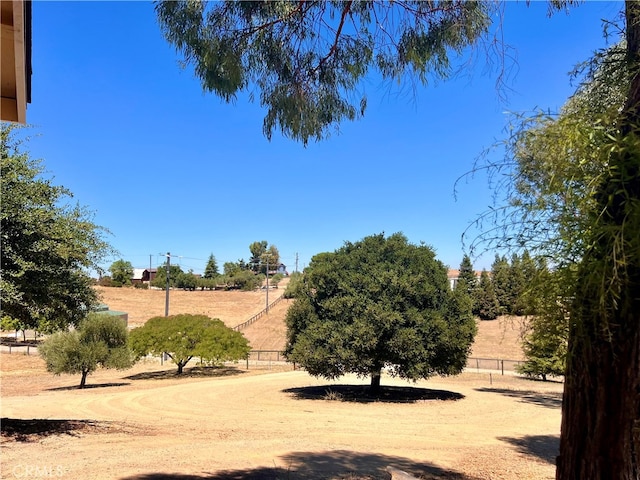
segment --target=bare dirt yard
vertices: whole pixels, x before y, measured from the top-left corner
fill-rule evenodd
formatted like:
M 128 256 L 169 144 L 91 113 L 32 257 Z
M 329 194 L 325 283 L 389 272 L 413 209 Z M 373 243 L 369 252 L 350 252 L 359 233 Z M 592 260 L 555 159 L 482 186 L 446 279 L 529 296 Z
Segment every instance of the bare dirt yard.
M 89 389 L 75 389 L 80 377 L 49 375 L 40 357 L 13 352 L 0 354 L 2 438 L 1 443 L 1 478 L 41 478 L 147 480 L 244 479 L 389 479 L 388 466 L 428 479 L 500 480 L 553 479 L 560 423 L 561 383 L 532 381 L 496 372 L 466 373 L 454 378 L 435 378 L 413 384 L 383 376 L 384 395 L 377 399 L 367 398 L 359 388 L 368 381 L 349 376 L 333 382 L 314 378 L 287 365 L 272 364 L 246 369 L 243 363 L 216 368 L 187 365 L 185 376 L 177 377 L 174 366 L 152 358 L 125 371 L 100 370 L 88 378 Z M 520 355 L 514 328 L 504 328 L 511 322 L 480 322 L 474 354 L 503 358 Z M 217 301 L 193 307 L 192 313 L 207 313 L 235 326 L 261 310 L 265 292 L 257 292 L 255 305 L 244 301 L 241 292 L 201 292 L 241 294 L 228 299 L 229 311 L 221 309 L 222 297 L 210 296 Z M 163 297 L 160 306 L 125 297 L 152 292 L 110 288 L 117 296 L 106 301 L 113 310 L 129 311 L 130 323 L 141 324 L 150 316 L 163 314 Z M 247 337 L 265 345 L 283 345 L 285 301 L 246 330 Z M 188 302 L 179 308 L 191 308 Z

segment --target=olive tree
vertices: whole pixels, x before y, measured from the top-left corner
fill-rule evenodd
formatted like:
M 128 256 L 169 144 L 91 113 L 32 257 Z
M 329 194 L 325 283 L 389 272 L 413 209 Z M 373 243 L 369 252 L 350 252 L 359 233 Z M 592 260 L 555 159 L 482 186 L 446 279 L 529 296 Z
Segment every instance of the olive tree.
M 285 353 L 288 360 L 297 363 L 313 375 L 333 379 L 349 373 L 371 377 L 371 393 L 378 393 L 383 370 L 391 375 L 412 380 L 429 377 L 435 374 L 450 375 L 460 373 L 465 365 L 476 330 L 469 297 L 463 291 L 452 292 L 449 286 L 446 267 L 438 260 L 430 246 L 410 244 L 404 235 L 397 233 L 388 237 L 383 234 L 370 236 L 356 243 L 349 243 L 332 253 L 315 255 L 301 280 L 302 284 L 296 291 L 295 301 L 287 313 L 287 342 Z
M 81 374 L 80 388 L 84 388 L 87 376 L 99 367 L 110 369 L 127 369 L 133 365 L 133 357 L 128 345 L 128 332 L 125 322 L 120 318 L 106 314 L 93 313 L 82 321 L 78 329 L 69 331 L 63 331 L 55 333 L 46 339 L 38 348 L 39 353 L 45 361 L 47 370 L 57 375 L 62 374 Z

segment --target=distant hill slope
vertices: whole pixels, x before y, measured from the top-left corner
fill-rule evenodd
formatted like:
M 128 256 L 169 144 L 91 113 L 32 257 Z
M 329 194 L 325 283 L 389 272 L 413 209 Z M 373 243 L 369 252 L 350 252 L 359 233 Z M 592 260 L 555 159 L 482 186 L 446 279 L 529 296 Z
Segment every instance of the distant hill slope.
M 263 289 L 250 292 L 234 291 L 201 291 L 189 292 L 178 290 L 170 290 L 170 314 L 184 313 L 201 314 L 220 319 L 228 326 L 233 327 L 242 323 L 265 308 L 266 302 L 266 293 Z M 493 321 L 478 321 L 478 334 L 472 348 L 471 357 L 519 360 L 523 358 L 519 337 L 523 321 L 521 318 L 502 317 Z M 151 317 L 164 315 L 165 292 L 161 290 L 142 290 L 131 288 L 116 288 L 96 287 L 104 302 L 113 310 L 123 311 L 129 313 L 129 327 L 141 326 Z M 243 333 L 248 339 L 253 349 L 260 350 L 283 350 L 286 342 L 286 333 L 285 318 L 288 307 L 292 304 L 292 300 L 282 300 L 266 315 L 244 329 Z M 269 302 L 271 303 L 283 294 L 289 279 L 284 279 L 277 289 L 269 289 Z

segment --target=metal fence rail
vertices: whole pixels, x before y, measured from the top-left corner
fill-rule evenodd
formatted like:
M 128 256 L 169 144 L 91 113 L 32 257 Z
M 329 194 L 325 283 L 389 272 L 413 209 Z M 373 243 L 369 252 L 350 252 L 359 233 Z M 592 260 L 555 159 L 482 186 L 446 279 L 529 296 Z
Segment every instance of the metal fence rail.
M 239 331 L 245 328 L 253 323 L 268 313 L 268 310 L 272 308 L 280 302 L 285 297 L 280 296 L 267 307 L 244 322 L 231 328 L 234 330 Z
M 516 360 L 492 358 L 486 358 L 470 357 L 467 361 L 466 369 L 487 370 L 500 371 L 504 376 L 504 371 L 515 372 L 517 366 L 524 362 L 520 360 Z

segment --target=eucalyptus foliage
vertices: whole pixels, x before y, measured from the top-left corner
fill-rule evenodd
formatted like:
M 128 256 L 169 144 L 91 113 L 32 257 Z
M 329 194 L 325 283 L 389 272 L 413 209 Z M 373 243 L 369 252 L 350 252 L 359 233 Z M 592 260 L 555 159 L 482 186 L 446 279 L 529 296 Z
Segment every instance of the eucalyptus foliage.
M 100 270 L 99 264 L 112 251 L 104 239 L 106 230 L 94 224 L 91 212 L 81 206 L 71 203 L 72 193 L 64 187 L 55 185 L 47 176 L 42 161 L 31 159 L 15 125 L 2 123 L 0 147 L 1 159 L 0 245 L 2 273 L 0 280 L 1 314 L 17 319 L 25 328 L 36 328 L 41 321 L 46 320 L 48 324 L 63 328 L 70 324 L 77 325 L 97 301 L 96 294 L 92 287 L 88 269 Z
M 264 134 L 270 139 L 275 128 L 279 128 L 285 136 L 307 143 L 309 139 L 321 140 L 344 120 L 353 120 L 364 115 L 367 102 L 363 87 L 365 77 L 377 74 L 383 79 L 399 82 L 409 76 L 420 83 L 447 77 L 452 69 L 452 59 L 488 33 L 492 2 L 444 1 L 367 2 L 363 1 L 307 1 L 295 2 L 283 0 L 260 2 L 167 0 L 156 3 L 158 19 L 164 36 L 184 57 L 184 65 L 192 65 L 205 91 L 213 92 L 227 102 L 234 100 L 240 92 L 247 91 L 267 109 L 263 125 Z
M 219 319 L 212 319 L 203 315 L 180 314 L 166 317 L 154 317 L 150 319 L 141 327 L 133 329 L 130 333 L 130 344 L 132 349 L 138 357 L 150 354 L 159 356 L 165 354 L 178 366 L 177 374 L 181 374 L 185 365 L 194 357 L 200 357 L 203 362 L 217 364 L 222 362 L 247 358 L 250 348 L 247 339 L 239 332 L 235 331 L 228 327 Z
M 370 236 L 358 242 L 348 242 L 334 253 L 324 253 L 314 256 L 295 290 L 295 300 L 287 314 L 287 343 L 285 353 L 288 360 L 299 364 L 312 375 L 333 379 L 349 373 L 371 377 L 373 391 L 378 390 L 382 370 L 393 376 L 414 380 L 435 375 L 452 375 L 460 373 L 465 365 L 476 330 L 468 295 L 461 290 L 452 292 L 449 286 L 446 269 L 429 246 L 410 244 L 402 234 L 397 233 L 387 237 L 382 234 Z
M 39 353 L 45 361 L 47 370 L 57 375 L 62 374 L 81 374 L 81 380 L 79 388 L 84 388 L 87 376 L 99 367 L 110 369 L 127 369 L 133 364 L 133 356 L 127 345 L 128 332 L 125 322 L 120 318 L 114 316 L 96 313 L 92 313 L 82 322 L 77 330 L 57 332 L 46 339 L 38 348 Z

